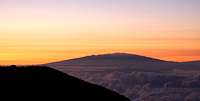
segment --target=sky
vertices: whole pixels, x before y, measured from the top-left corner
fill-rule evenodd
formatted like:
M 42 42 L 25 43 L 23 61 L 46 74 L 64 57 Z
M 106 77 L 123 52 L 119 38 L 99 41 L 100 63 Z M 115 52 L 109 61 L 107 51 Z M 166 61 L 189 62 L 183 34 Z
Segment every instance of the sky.
M 74 58 L 88 55 L 121 52 L 143 55 L 171 61 L 185 61 L 200 60 L 200 0 L 0 0 L 0 65 L 21 64 L 38 64 Z

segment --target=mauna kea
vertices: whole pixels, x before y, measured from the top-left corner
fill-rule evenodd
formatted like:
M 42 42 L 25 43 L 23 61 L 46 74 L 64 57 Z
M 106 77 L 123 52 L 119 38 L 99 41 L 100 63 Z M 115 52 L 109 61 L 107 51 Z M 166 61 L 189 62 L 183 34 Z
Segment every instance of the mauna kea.
M 78 70 L 82 69 L 83 71 L 92 70 L 123 70 L 121 71 L 128 70 L 132 70 L 154 72 L 163 72 L 177 70 L 177 69 L 180 70 L 188 69 L 193 70 L 200 70 L 198 61 L 194 62 L 181 62 L 167 61 L 149 57 L 145 56 L 138 55 L 125 53 L 115 53 L 111 54 L 93 55 L 74 59 L 72 59 L 61 61 L 46 64 L 44 65 L 50 66 L 54 68 L 59 69 L 62 71 L 69 70 L 69 69 L 74 70 Z

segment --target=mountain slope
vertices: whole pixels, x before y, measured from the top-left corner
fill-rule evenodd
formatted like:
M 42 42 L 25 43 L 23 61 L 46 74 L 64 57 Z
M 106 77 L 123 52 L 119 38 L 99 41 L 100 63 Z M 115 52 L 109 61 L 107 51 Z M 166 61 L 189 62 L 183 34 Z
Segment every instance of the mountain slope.
M 69 66 L 73 65 L 86 66 L 98 66 L 96 65 L 101 66 L 116 66 L 120 65 L 118 63 L 119 61 L 121 65 L 125 65 L 125 66 L 129 64 L 131 64 L 137 62 L 164 62 L 164 61 L 157 59 L 155 59 L 148 57 L 137 55 L 130 54 L 124 53 L 115 53 L 113 54 L 109 54 L 97 55 L 93 55 L 79 58 L 73 59 L 62 61 L 51 63 L 49 64 L 52 65 L 62 65 Z
M 46 67 L 33 66 L 27 67 L 17 67 L 14 66 L 10 67 L 1 67 L 0 70 L 0 88 L 2 93 L 3 91 L 3 95 L 15 96 L 18 95 L 17 99 L 18 98 L 23 98 L 28 96 L 30 98 L 39 99 L 43 98 L 47 100 L 48 99 L 63 100 L 80 101 L 78 100 L 87 101 L 104 101 L 108 100 L 113 101 L 129 101 L 128 99 L 112 91 L 111 91 L 99 86 L 85 82 L 76 78 L 63 73 L 53 69 Z
M 62 71 L 65 71 L 65 69 L 76 70 L 100 70 L 100 71 L 105 70 L 111 70 L 115 69 L 122 70 L 131 70 L 148 71 L 155 72 L 172 71 L 176 69 L 189 69 L 196 70 L 196 69 L 200 70 L 199 66 L 199 62 L 180 63 L 178 62 L 166 61 L 148 57 L 144 56 L 137 55 L 124 53 L 113 53 L 115 54 L 111 54 L 95 55 L 89 56 L 73 59 L 62 61 L 52 63 L 44 64 L 46 65 Z
M 188 62 L 181 62 L 184 64 L 192 65 L 196 65 L 200 66 L 200 61 L 190 61 Z

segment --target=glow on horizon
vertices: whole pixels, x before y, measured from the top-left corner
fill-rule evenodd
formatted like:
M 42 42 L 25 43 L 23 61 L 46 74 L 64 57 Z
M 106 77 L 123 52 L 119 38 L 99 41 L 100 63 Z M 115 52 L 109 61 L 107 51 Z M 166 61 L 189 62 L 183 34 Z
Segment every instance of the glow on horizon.
M 100 54 L 118 52 L 123 52 L 144 55 L 166 60 L 183 61 L 200 60 L 200 13 L 200 0 L 108 0 L 32 0 L 0 0 L 0 64 L 37 64 L 78 57 L 94 54 Z

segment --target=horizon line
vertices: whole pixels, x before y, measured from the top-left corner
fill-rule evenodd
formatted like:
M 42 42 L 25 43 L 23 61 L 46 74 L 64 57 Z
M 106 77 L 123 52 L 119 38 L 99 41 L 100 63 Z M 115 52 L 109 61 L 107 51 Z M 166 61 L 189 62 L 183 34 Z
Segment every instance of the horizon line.
M 169 60 L 161 59 L 157 57 L 149 56 L 140 54 L 136 54 L 127 52 L 110 52 L 112 53 L 108 53 L 96 54 L 86 55 L 72 58 L 54 61 L 50 61 L 45 63 L 40 63 L 36 64 L 38 63 L 33 64 L 35 63 L 31 64 L 32 63 L 28 64 L 20 64 L 22 63 L 16 64 L 3 64 L 5 65 L 0 64 L 0 68 L 2 66 L 9 66 L 13 65 L 20 66 L 29 66 L 42 65 L 52 63 L 66 61 L 77 59 L 79 59 L 92 56 L 97 56 L 106 55 L 121 54 L 134 55 L 143 57 L 155 59 L 168 62 L 182 63 L 189 62 L 196 62 L 200 61 L 200 59 L 196 60 L 186 61 L 177 61 Z

